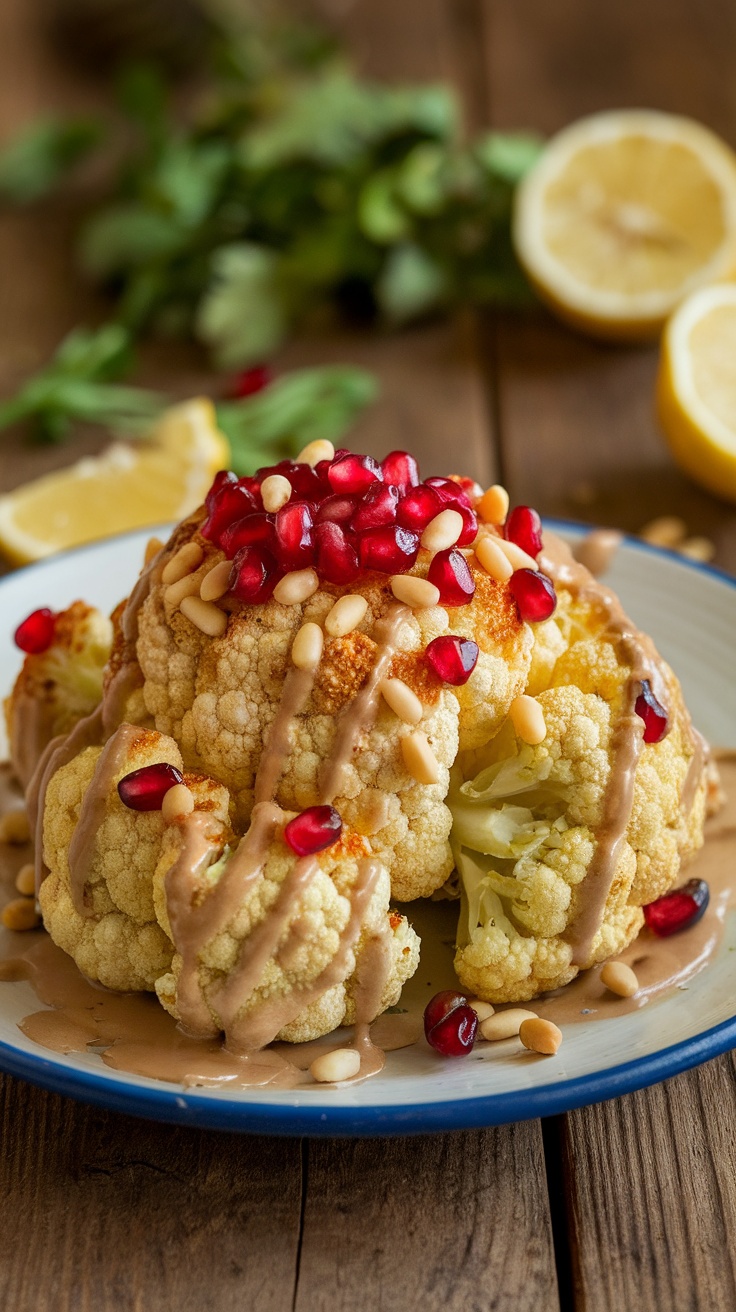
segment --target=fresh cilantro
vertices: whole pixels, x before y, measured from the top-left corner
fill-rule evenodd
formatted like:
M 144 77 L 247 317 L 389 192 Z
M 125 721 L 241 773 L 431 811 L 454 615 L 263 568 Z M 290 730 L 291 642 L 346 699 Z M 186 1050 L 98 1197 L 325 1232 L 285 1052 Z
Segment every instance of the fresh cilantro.
M 42 118 L 24 130 L 10 143 L 0 150 L 0 198 L 19 204 L 25 204 L 38 199 L 52 191 L 69 170 L 98 144 L 102 134 L 97 123 L 81 119 L 63 121 L 53 118 Z

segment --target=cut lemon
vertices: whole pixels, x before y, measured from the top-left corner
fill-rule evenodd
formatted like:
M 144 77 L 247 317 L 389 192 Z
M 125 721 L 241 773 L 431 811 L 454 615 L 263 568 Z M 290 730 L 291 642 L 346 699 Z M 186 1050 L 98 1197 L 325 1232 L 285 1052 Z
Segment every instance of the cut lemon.
M 148 440 L 137 444 L 114 443 L 98 457 L 86 458 L 67 468 L 23 485 L 0 499 L 0 550 L 13 563 L 24 564 L 89 541 L 186 516 L 201 503 L 217 470 L 229 464 L 229 445 L 216 426 L 214 407 L 207 399 L 195 399 L 165 411 Z
M 702 284 L 731 276 L 736 270 L 736 155 L 713 133 L 691 120 L 654 111 L 626 110 L 595 115 L 575 123 L 552 139 L 517 191 L 514 220 L 514 241 L 519 259 L 539 294 L 562 319 L 599 337 L 632 339 L 655 335 L 684 296 Z
M 657 390 L 658 413 L 663 430 L 675 460 L 693 479 L 717 495 L 736 501 L 736 314 L 736 284 L 725 283 L 700 289 L 686 299 L 668 322 L 663 339 Z

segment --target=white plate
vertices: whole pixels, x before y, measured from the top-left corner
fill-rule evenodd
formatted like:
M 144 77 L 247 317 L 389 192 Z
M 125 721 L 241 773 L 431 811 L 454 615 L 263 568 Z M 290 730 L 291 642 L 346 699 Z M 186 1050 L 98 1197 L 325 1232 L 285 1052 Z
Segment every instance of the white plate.
M 423 1045 L 389 1054 L 384 1072 L 367 1083 L 338 1090 L 319 1086 L 291 1090 L 216 1091 L 190 1090 L 109 1070 L 96 1054 L 61 1056 L 36 1046 L 17 1029 L 17 1022 L 39 1005 L 27 983 L 0 985 L 0 1068 L 61 1093 L 147 1117 L 225 1129 L 290 1134 L 387 1134 L 489 1125 L 564 1111 L 651 1084 L 736 1046 L 736 917 L 730 915 L 720 953 L 688 986 L 687 1000 L 678 992 L 643 1010 L 599 1024 L 570 1026 L 555 1060 L 536 1059 L 508 1044 L 508 1053 L 482 1045 L 468 1058 L 443 1061 Z M 681 679 L 694 722 L 711 741 L 721 746 L 736 746 L 736 700 L 733 675 L 736 644 L 736 581 L 721 573 L 629 539 L 620 550 L 606 581 L 618 591 L 627 610 L 652 636 Z M 80 596 L 106 610 L 129 590 L 139 568 L 148 533 L 135 533 L 54 558 L 0 580 L 0 693 L 9 688 L 19 665 L 11 635 L 17 623 L 34 608 L 47 604 L 58 610 Z M 571 539 L 583 531 L 573 525 L 557 525 Z

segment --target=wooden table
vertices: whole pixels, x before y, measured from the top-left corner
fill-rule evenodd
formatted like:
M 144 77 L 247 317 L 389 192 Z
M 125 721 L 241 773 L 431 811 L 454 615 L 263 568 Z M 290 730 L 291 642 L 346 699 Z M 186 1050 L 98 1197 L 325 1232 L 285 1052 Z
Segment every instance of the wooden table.
M 2 1077 L 0 1299 L 13 1312 L 117 1310 L 356 1312 L 586 1309 L 590 1312 L 682 1312 L 736 1307 L 736 1088 L 731 1055 L 655 1088 L 558 1118 L 469 1133 L 375 1141 L 277 1140 L 172 1128 L 106 1113 Z M 298 344 L 286 353 L 285 364 L 331 358 L 366 362 L 383 377 L 384 399 L 362 423 L 355 442 L 379 453 L 402 444 L 418 452 L 428 473 L 443 469 L 450 446 L 464 472 L 505 482 L 515 499 L 543 511 L 636 529 L 655 514 L 674 511 L 717 542 L 719 564 L 736 568 L 736 514 L 690 485 L 670 464 L 652 418 L 655 349 L 609 348 L 579 339 L 539 312 L 531 316 L 467 316 L 388 340 L 351 338 Z M 381 76 L 454 80 L 473 126 L 527 127 L 549 132 L 586 112 L 618 105 L 649 105 L 694 115 L 734 141 L 736 134 L 736 10 L 724 0 L 622 0 L 608 6 L 565 0 L 322 0 L 366 70 Z M 61 331 L 95 307 L 72 275 L 69 239 L 75 199 L 54 208 L 0 220 L 0 389 L 3 393 L 53 346 Z M 4 135 L 42 105 L 94 103 L 94 92 L 54 65 L 35 34 L 36 10 L 27 0 L 6 0 L 0 10 L 0 124 Z M 183 393 L 207 383 L 207 374 L 195 352 L 155 349 L 146 358 L 144 374 Z M 62 451 L 31 452 L 0 443 L 0 482 L 4 488 L 95 445 L 88 436 Z

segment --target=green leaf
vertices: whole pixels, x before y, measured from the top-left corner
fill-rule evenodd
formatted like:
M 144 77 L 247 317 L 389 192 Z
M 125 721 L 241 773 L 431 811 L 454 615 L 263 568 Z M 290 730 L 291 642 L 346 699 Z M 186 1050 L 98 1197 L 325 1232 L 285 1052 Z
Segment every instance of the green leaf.
M 543 138 L 527 133 L 491 133 L 476 142 L 473 149 L 476 156 L 487 170 L 506 182 L 516 184 L 529 170 L 536 161 L 543 147 Z
M 216 361 L 222 368 L 237 368 L 264 361 L 271 357 L 281 344 L 286 334 L 287 320 L 278 285 L 277 273 L 278 259 L 274 253 L 253 244 L 242 243 L 216 249 L 212 257 L 212 280 L 198 308 L 196 319 L 196 330 L 199 337 L 211 347 Z
M 98 124 L 82 119 L 62 121 L 51 117 L 37 121 L 22 132 L 0 152 L 0 195 L 18 204 L 28 203 L 50 193 L 67 172 L 99 142 L 102 134 Z
M 440 265 L 418 246 L 411 244 L 404 244 L 393 249 L 388 256 L 379 280 L 377 294 L 379 306 L 388 319 L 395 323 L 403 323 L 427 313 L 442 303 L 449 291 L 447 275 Z
M 149 209 L 137 202 L 109 207 L 92 218 L 83 229 L 79 245 L 80 262 L 87 275 L 100 279 L 132 270 L 156 260 L 171 256 L 182 244 L 182 231 L 178 222 L 165 214 Z
M 232 151 L 227 142 L 211 142 L 197 144 L 184 140 L 170 142 L 159 161 L 153 181 L 153 190 L 160 204 L 185 227 L 195 227 L 211 213 L 223 179 L 232 157 Z
M 375 174 L 364 185 L 359 198 L 358 215 L 361 228 L 367 237 L 380 244 L 392 244 L 408 237 L 411 230 L 411 223 L 396 194 L 396 175 L 394 170 L 385 169 Z

